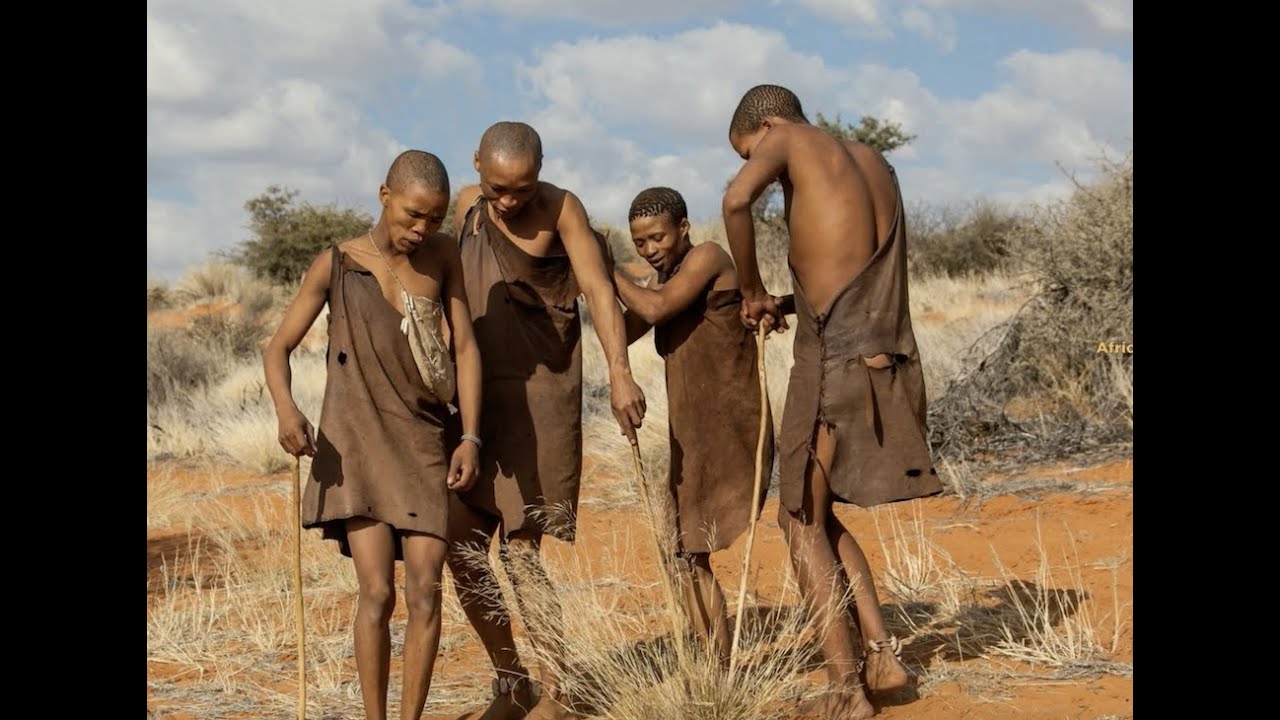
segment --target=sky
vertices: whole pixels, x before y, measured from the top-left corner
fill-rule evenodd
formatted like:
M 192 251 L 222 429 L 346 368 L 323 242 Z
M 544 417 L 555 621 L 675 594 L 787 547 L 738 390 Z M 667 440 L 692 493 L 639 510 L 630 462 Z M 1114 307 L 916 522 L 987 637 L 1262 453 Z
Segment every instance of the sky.
M 275 185 L 299 191 L 297 201 L 360 209 L 377 219 L 377 190 L 393 157 L 409 147 L 433 152 L 445 162 L 454 190 L 478 180 L 471 161 L 482 132 L 497 120 L 527 121 L 544 139 L 543 179 L 577 193 L 594 221 L 624 228 L 630 200 L 645 187 L 665 184 L 683 193 L 694 221 L 717 218 L 725 183 L 743 163 L 727 142 L 728 121 L 744 91 L 759 83 L 781 84 L 797 92 L 806 113 L 855 122 L 865 114 L 898 123 L 917 139 L 887 156 L 898 170 L 907 206 L 963 204 L 978 199 L 1015 203 L 1052 201 L 1095 173 L 1098 159 L 1131 151 L 1133 130 L 1133 0 L 219 0 L 147 0 L 147 258 L 149 278 L 173 281 L 250 237 L 244 203 Z

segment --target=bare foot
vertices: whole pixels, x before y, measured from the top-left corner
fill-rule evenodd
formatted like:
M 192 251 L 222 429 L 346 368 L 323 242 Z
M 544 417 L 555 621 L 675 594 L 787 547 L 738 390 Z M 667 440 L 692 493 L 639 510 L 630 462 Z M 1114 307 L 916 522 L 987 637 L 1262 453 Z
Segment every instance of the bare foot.
M 912 676 L 894 653 L 887 647 L 877 652 L 868 652 L 866 659 L 865 673 L 867 689 L 871 692 L 882 693 L 895 691 L 907 686 L 911 680 Z
M 534 694 L 530 683 L 526 681 L 518 683 L 508 692 L 497 694 L 487 709 L 478 715 L 474 716 L 474 720 L 521 720 L 527 717 L 529 712 L 534 706 Z
M 819 720 L 863 720 L 875 716 L 877 712 L 867 699 L 863 691 L 859 688 L 851 692 L 831 690 L 801 704 L 797 709 L 796 718 Z

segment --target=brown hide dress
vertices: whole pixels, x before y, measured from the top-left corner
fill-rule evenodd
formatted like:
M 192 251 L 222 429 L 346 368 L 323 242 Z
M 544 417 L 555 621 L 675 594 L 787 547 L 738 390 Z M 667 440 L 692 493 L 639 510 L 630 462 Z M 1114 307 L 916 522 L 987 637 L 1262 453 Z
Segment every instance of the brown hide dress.
M 744 327 L 739 318 L 740 290 L 708 290 L 703 297 L 655 330 L 655 347 L 665 359 L 670 433 L 670 485 L 674 493 L 681 552 L 708 553 L 729 547 L 747 527 L 754 479 L 756 450 L 759 434 L 760 393 L 756 344 L 752 331 Z M 768 418 L 763 459 L 764 476 L 757 506 L 767 493 L 773 454 L 773 421 Z
M 363 515 L 389 524 L 398 530 L 422 532 L 445 538 L 447 531 L 448 492 L 446 482 L 448 459 L 444 431 L 449 409 L 434 397 L 424 382 L 401 324 L 403 316 L 387 301 L 376 277 L 335 245 L 329 291 L 328 344 L 326 355 L 327 379 L 316 443 L 317 449 L 304 492 L 302 510 L 303 528 L 321 527 L 323 538 L 337 540 L 342 554 L 351 556 L 344 520 Z M 399 533 L 394 533 L 396 559 L 404 560 Z
M 459 245 L 468 299 L 483 368 L 483 397 L 481 421 L 481 465 L 477 483 L 459 498 L 469 507 L 502 520 L 504 536 L 524 527 L 568 541 L 574 540 L 582 464 L 582 394 L 581 323 L 577 302 L 580 291 L 567 254 L 536 258 L 518 247 L 490 218 L 482 195 L 466 214 Z
M 781 432 L 781 500 L 790 511 L 800 513 L 804 506 L 805 477 L 819 422 L 827 425 L 835 436 L 836 450 L 827 478 L 835 499 L 865 507 L 939 494 L 943 490 L 931 459 L 926 430 L 926 398 L 921 362 L 912 328 L 908 303 L 906 238 L 901 193 L 894 173 L 898 199 L 894 220 L 887 237 L 863 269 L 833 297 L 830 308 L 820 315 L 811 307 L 792 267 L 797 319 L 792 370 Z M 884 369 L 869 367 L 863 359 L 887 353 L 894 361 Z

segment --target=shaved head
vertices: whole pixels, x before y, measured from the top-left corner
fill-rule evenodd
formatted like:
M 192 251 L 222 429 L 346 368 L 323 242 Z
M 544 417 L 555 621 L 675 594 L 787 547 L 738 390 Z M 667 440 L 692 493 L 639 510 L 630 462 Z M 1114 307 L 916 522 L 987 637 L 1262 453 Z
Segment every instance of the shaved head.
M 419 150 L 407 150 L 398 155 L 390 166 L 385 182 L 388 188 L 394 191 L 401 191 L 412 185 L 419 184 L 431 189 L 439 190 L 447 196 L 450 190 L 448 174 L 444 165 L 436 155 Z
M 542 145 L 540 137 L 536 130 L 527 124 L 521 122 L 503 121 L 494 124 L 486 130 L 481 139 L 478 152 L 480 159 L 497 158 L 507 160 L 531 160 L 539 166 L 542 160 Z

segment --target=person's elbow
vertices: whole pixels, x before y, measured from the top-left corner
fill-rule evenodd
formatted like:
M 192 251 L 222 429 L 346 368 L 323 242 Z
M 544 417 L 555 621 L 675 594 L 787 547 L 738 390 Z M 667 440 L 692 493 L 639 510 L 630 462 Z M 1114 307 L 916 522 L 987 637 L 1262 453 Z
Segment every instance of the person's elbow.
M 659 300 L 651 303 L 642 303 L 631 309 L 638 317 L 651 327 L 660 325 L 668 319 L 664 311 L 662 302 Z
M 620 317 L 621 311 L 618 306 L 614 285 L 610 281 L 586 284 L 581 289 L 593 317 L 612 312 L 616 312 Z
M 739 189 L 731 187 L 724 195 L 722 203 L 722 212 L 725 217 L 728 217 L 749 211 L 752 202 L 749 194 Z
M 264 365 L 268 365 L 274 360 L 282 356 L 287 359 L 293 350 L 284 339 L 277 333 L 262 347 L 260 355 Z

